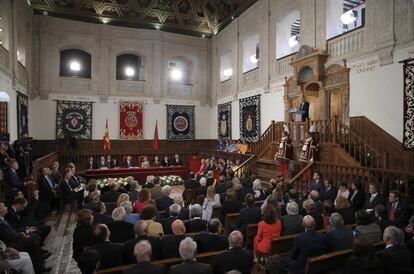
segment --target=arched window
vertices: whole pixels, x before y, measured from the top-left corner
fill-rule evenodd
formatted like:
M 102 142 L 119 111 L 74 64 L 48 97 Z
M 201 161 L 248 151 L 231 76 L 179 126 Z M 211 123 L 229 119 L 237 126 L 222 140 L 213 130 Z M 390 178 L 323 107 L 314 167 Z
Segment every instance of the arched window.
M 300 14 L 299 10 L 294 10 L 285 16 L 279 21 L 277 22 L 276 29 L 276 59 L 282 58 L 298 51 L 300 46 Z
M 347 32 L 359 27 L 364 26 L 365 22 L 365 0 L 330 0 L 326 2 L 326 38 L 329 39 Z
M 133 54 L 124 54 L 116 56 L 116 80 L 129 80 L 134 81 L 145 80 L 144 75 L 144 61 L 143 57 Z
M 77 49 L 69 49 L 65 50 L 60 50 L 60 76 L 67 77 L 75 77 L 86 78 L 91 79 L 91 55 L 83 50 Z
M 259 67 L 260 53 L 260 38 L 258 33 L 247 38 L 243 41 L 243 73 L 249 72 L 250 71 Z
M 171 58 L 168 60 L 168 82 L 174 84 L 192 84 L 192 78 L 193 62 L 189 59 L 185 57 L 180 56 L 176 56 Z

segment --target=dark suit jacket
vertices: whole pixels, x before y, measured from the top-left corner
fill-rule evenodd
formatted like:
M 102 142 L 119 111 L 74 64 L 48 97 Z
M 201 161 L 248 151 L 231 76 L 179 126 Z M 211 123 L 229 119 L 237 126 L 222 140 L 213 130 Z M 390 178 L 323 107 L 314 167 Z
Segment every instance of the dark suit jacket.
M 383 262 L 385 271 L 386 274 L 406 274 L 413 273 L 412 260 L 411 254 L 405 246 L 394 246 L 396 245 L 390 247 L 383 250 L 377 252 L 377 256 L 379 260 Z
M 362 209 L 364 205 L 365 201 L 365 193 L 361 192 L 363 191 L 358 191 L 353 199 L 351 199 L 353 194 L 354 193 L 350 193 L 349 198 L 350 203 L 351 201 L 351 205 L 354 211 L 355 212 L 356 212 Z
M 309 109 L 310 105 L 309 102 L 305 101 L 303 101 L 299 106 L 299 110 L 303 111 L 304 113 L 302 115 L 302 121 L 305 121 L 307 117 L 308 119 L 309 117 Z
M 12 226 L 7 222 L 0 221 L 0 240 L 4 242 L 8 247 L 10 244 L 11 243 L 20 241 L 22 239 L 21 237 L 16 230 L 14 230 Z
M 182 263 L 177 265 L 171 266 L 169 273 L 170 274 L 186 274 L 190 273 L 195 274 L 212 274 L 211 268 L 209 264 L 200 263 L 192 260 L 186 260 Z
M 163 257 L 164 259 L 169 258 L 178 258 L 180 257 L 179 250 L 179 245 L 181 241 L 185 238 L 185 235 L 178 236 L 172 235 L 165 235 L 162 240 L 162 245 Z
M 124 163 L 123 161 L 122 167 L 127 168 L 131 167 L 135 167 L 136 165 L 136 163 L 132 161 L 129 162 L 129 164 L 126 160 Z
M 13 188 L 22 189 L 24 186 L 24 182 L 21 180 L 20 179 L 16 172 L 13 171 L 9 168 L 4 171 L 4 177 L 8 185 Z
M 355 222 L 355 214 L 352 208 L 344 208 L 342 209 L 337 209 L 334 211 L 338 213 L 343 217 L 344 223 L 345 225 L 354 224 Z
M 148 273 L 151 274 L 166 274 L 165 269 L 163 265 L 159 265 L 149 262 L 141 262 L 130 268 L 124 270 L 123 273 L 126 274 Z
M 174 158 L 171 162 L 172 165 L 175 166 L 182 166 L 183 164 L 180 158 L 177 163 L 177 160 Z
M 99 160 L 96 166 L 98 169 L 103 168 L 109 168 L 106 161 L 103 163 L 100 161 Z
M 325 188 L 326 187 L 322 188 L 321 199 L 322 201 L 327 200 L 329 200 L 333 202 L 335 201 L 337 194 L 337 188 L 333 186 L 332 185 L 329 189 Z
M 152 248 L 152 252 L 151 259 L 153 261 L 158 260 L 162 258 L 162 244 L 161 240 L 157 237 L 153 237 L 146 235 L 140 235 L 133 239 L 126 241 L 124 247 L 124 263 L 127 264 L 131 264 L 137 261 L 134 255 L 134 248 L 137 243 L 143 240 L 146 240 L 150 242 Z
M 94 162 L 92 162 L 92 163 L 88 161 L 88 162 L 85 167 L 85 169 L 96 169 L 97 167 L 96 163 Z
M 158 211 L 163 211 L 169 209 L 170 205 L 172 205 L 174 202 L 175 201 L 171 198 L 167 196 L 164 196 L 156 200 L 157 208 Z
M 310 186 L 310 191 L 315 190 L 316 190 L 321 194 L 324 188 L 324 185 L 321 179 L 317 182 L 313 180 L 311 181 Z
M 195 179 L 188 179 L 190 180 L 186 180 L 184 183 L 184 185 L 185 189 L 194 189 L 200 186 L 199 183 L 197 183 Z
M 281 221 L 282 219 L 282 234 L 283 236 L 296 234 L 301 233 L 304 231 L 303 224 L 302 225 L 303 220 L 303 216 L 301 215 L 284 215 L 286 216 L 282 216 Z
M 41 176 L 38 183 L 39 191 L 39 200 L 44 202 L 48 202 L 51 200 L 56 198 L 56 194 L 53 191 L 53 190 L 49 184 L 49 183 L 45 176 Z M 56 183 L 50 175 L 49 178 L 52 183 L 54 187 Z
M 121 194 L 120 192 L 114 190 L 110 190 L 105 193 L 101 195 L 101 201 L 104 202 L 112 203 L 117 202 L 117 200 Z
M 185 223 L 186 225 L 186 232 L 188 233 L 192 233 L 206 231 L 207 227 L 207 221 L 200 219 L 193 219 Z
M 198 253 L 208 252 L 213 251 L 217 251 L 226 250 L 228 247 L 228 237 L 224 235 L 220 235 L 204 232 L 203 232 L 198 235 L 197 239 L 198 245 Z
M 60 199 L 65 203 L 67 203 L 74 200 L 77 200 L 78 195 L 76 191 L 75 192 L 69 182 L 63 180 L 59 183 Z
M 217 194 L 225 193 L 228 188 L 226 183 L 224 182 L 220 183 L 219 183 L 215 186 L 215 190 Z
M 252 207 L 248 207 L 244 208 L 239 211 L 239 218 L 238 229 L 243 233 L 245 233 L 247 225 L 250 224 L 256 224 L 260 222 L 262 218 L 261 217 L 261 209 L 258 207 L 254 206 Z
M 73 259 L 74 257 L 76 261 L 80 255 L 83 251 L 85 247 L 89 247 L 95 244 L 95 238 L 93 232 L 93 228 L 91 225 L 87 225 L 81 224 L 82 225 L 77 225 L 74 231 L 73 238 Z
M 343 226 L 342 227 L 338 227 L 326 233 L 328 238 L 330 251 L 334 251 L 346 249 L 352 249 L 354 237 L 352 229 L 351 229 L 347 227 Z
M 25 228 L 22 223 L 21 220 L 19 213 L 17 213 L 11 206 L 8 208 L 8 212 L 5 217 L 5 218 L 7 221 L 12 227 L 16 232 L 25 232 Z
M 161 166 L 170 166 L 173 164 L 169 161 L 167 162 L 163 160 L 161 162 Z
M 231 201 L 225 201 L 223 205 L 222 204 L 221 217 L 220 219 L 223 225 L 225 225 L 226 219 L 226 215 L 232 213 L 239 213 L 239 212 L 242 208 L 243 207 L 241 202 L 238 200 L 235 200 Z
M 171 224 L 177 219 L 177 217 L 169 216 L 171 217 L 164 218 L 159 221 L 162 224 L 164 233 L 166 235 L 172 234 Z
M 139 195 L 139 191 L 133 190 L 135 191 L 129 191 L 128 196 L 129 194 L 130 200 L 133 204 L 136 200 L 138 200 Z
M 213 266 L 213 270 L 214 274 L 223 274 L 234 269 L 239 271 L 243 274 L 250 274 L 252 270 L 254 262 L 253 261 L 253 253 L 250 251 L 239 247 L 235 247 L 228 250 L 216 256 Z
M 382 194 L 378 193 L 375 198 L 374 198 L 372 202 L 370 202 L 371 194 L 369 193 L 367 193 L 365 199 L 364 205 L 363 208 L 366 209 L 373 209 L 376 205 L 381 204 L 381 205 L 385 205 L 385 200 Z
M 108 227 L 111 233 L 110 238 L 111 241 L 117 243 L 123 243 L 129 240 L 134 238 L 135 234 L 134 233 L 134 226 L 131 224 L 124 221 L 114 221 L 108 225 Z
M 100 259 L 100 265 L 99 269 L 105 269 L 117 266 L 123 264 L 123 257 L 124 245 L 119 243 L 113 243 L 109 241 L 103 241 L 105 242 L 100 242 L 93 246 L 90 247 L 98 252 Z
M 410 210 L 408 206 L 404 203 L 400 201 L 398 201 L 397 205 L 394 212 L 394 219 L 392 222 L 394 225 L 400 228 L 404 228 L 408 223 L 408 221 L 410 217 Z M 391 209 L 391 205 L 388 201 L 387 206 L 388 216 L 390 216 Z
M 94 213 L 94 224 L 104 224 L 108 225 L 113 222 L 114 222 L 113 218 L 110 215 L 98 213 Z

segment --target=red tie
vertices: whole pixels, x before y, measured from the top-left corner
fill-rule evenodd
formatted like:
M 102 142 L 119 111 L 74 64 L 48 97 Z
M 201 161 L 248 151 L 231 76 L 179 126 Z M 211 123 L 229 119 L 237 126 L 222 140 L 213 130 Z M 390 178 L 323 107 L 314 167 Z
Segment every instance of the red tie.
M 391 208 L 389 214 L 389 220 L 393 221 L 395 217 L 395 206 L 394 202 L 391 206 Z

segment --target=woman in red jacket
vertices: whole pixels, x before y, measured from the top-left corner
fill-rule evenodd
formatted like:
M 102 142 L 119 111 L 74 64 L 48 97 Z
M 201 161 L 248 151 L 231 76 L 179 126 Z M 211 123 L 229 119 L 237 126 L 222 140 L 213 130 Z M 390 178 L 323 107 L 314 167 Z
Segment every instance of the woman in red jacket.
M 259 222 L 257 235 L 255 236 L 254 243 L 254 253 L 256 257 L 259 254 L 268 255 L 270 251 L 272 239 L 279 238 L 281 234 L 282 228 L 281 220 L 280 219 L 280 215 L 277 209 L 273 206 L 268 206 L 263 213 L 263 221 Z

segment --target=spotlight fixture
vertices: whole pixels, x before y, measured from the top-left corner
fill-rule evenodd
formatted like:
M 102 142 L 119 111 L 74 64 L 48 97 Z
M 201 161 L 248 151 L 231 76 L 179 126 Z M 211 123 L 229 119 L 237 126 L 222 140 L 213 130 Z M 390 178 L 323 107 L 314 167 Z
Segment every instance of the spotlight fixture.
M 81 70 L 81 66 L 79 62 L 77 61 L 72 61 L 70 64 L 70 70 L 73 71 L 77 71 L 77 72 Z
M 292 48 L 299 44 L 300 38 L 300 36 L 298 35 L 294 35 L 290 37 L 288 41 L 290 47 Z
M 347 25 L 353 23 L 357 20 L 357 11 L 350 9 L 352 10 L 349 10 L 343 14 L 342 14 L 340 18 L 343 24 Z
M 182 76 L 182 71 L 178 69 L 173 69 L 171 72 L 171 78 L 176 81 L 177 81 L 181 80 L 183 75 Z
M 130 67 L 126 67 L 125 70 L 125 75 L 128 77 L 133 77 L 135 75 L 135 71 L 134 68 Z
M 160 30 L 161 29 L 161 25 L 157 24 L 155 25 L 155 29 Z
M 0 91 L 0 102 L 9 102 L 10 100 L 10 98 L 8 94 L 4 91 Z
M 202 38 L 205 38 L 205 34 L 202 34 Z
M 103 17 L 102 16 L 101 21 L 103 24 L 108 24 L 110 21 L 110 19 L 108 18 Z
M 0 39 L 0 45 L 4 44 L 3 43 L 2 39 L 1 41 Z
M 48 16 L 48 11 L 43 11 L 43 15 L 46 16 Z
M 4 31 L 3 30 L 3 28 L 0 28 L 0 32 Z
M 223 75 L 226 77 L 231 77 L 232 75 L 232 69 L 230 68 L 223 70 Z
M 254 64 L 258 63 L 259 60 L 256 58 L 256 54 L 254 54 L 250 56 L 250 62 Z

